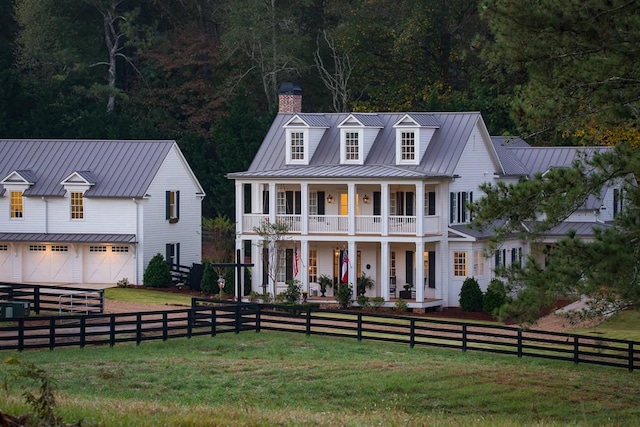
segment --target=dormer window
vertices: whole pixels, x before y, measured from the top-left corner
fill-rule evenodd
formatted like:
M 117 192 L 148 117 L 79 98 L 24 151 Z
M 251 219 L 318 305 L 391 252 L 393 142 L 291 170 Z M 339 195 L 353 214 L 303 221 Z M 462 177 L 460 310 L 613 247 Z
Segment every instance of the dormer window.
M 415 161 L 416 158 L 415 153 L 416 155 L 415 137 L 416 133 L 413 131 L 402 131 L 400 139 L 401 139 L 401 146 L 400 148 L 402 161 Z
M 305 142 L 306 140 L 304 131 L 291 131 L 289 134 L 289 154 L 288 158 L 290 159 L 292 163 L 303 162 L 306 160 L 305 155 L 306 151 L 305 146 Z
M 84 198 L 82 192 L 71 192 L 70 197 L 71 219 L 74 220 L 79 220 L 84 219 L 84 209 L 83 202 Z
M 10 191 L 10 215 L 11 219 L 16 219 L 23 218 L 23 191 Z
M 345 162 L 357 162 L 361 159 L 360 153 L 361 149 L 360 138 L 360 133 L 356 131 L 344 131 L 344 158 Z

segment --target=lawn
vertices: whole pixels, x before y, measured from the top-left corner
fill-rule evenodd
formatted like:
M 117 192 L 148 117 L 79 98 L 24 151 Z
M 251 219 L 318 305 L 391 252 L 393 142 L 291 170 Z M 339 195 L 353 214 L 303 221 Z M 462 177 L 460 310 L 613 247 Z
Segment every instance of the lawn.
M 109 347 L 68 348 L 52 351 L 0 352 L 1 359 L 11 356 L 37 365 L 57 380 L 59 407 L 67 422 L 81 420 L 83 426 L 142 426 L 175 425 L 189 426 L 240 425 L 260 426 L 283 425 L 361 426 L 365 425 L 496 426 L 635 425 L 640 417 L 640 382 L 637 374 L 625 370 L 534 359 L 417 347 L 412 349 L 404 345 L 271 332 L 246 333 L 205 337 Z M 4 365 L 2 375 L 7 387 L 0 393 L 0 409 L 10 413 L 23 413 L 28 410 L 21 395 L 26 389 L 36 393 L 36 383 L 11 377 L 12 366 Z

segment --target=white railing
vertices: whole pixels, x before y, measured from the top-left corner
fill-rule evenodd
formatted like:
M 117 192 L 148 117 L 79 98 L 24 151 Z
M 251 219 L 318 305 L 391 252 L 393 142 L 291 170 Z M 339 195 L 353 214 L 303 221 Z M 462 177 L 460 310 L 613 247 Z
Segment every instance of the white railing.
M 346 234 L 348 231 L 348 216 L 340 215 L 311 215 L 309 219 L 308 229 L 309 233 L 331 233 Z
M 389 216 L 389 234 L 416 234 L 416 216 Z
M 423 220 L 423 234 L 440 234 L 440 216 L 426 216 Z
M 356 232 L 366 234 L 381 234 L 382 228 L 382 220 L 380 216 L 361 216 L 356 216 Z
M 269 218 L 268 214 L 244 214 L 242 218 L 242 232 L 253 232 L 255 227 L 260 227 L 264 222 L 268 222 Z
M 283 215 L 285 214 L 280 214 L 276 216 L 276 220 L 279 223 L 286 224 L 287 228 L 290 233 L 301 233 L 301 215 L 295 215 L 291 214 Z

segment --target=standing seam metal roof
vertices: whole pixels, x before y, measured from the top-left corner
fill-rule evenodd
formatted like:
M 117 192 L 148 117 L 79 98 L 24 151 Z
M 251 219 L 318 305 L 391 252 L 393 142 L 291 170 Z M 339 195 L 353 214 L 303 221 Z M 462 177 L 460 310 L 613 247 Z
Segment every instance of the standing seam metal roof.
M 65 192 L 62 181 L 75 172 L 95 183 L 85 194 L 86 197 L 143 197 L 148 188 L 175 141 L 165 140 L 140 141 L 135 140 L 0 140 L 0 179 L 4 178 L 14 171 L 31 171 L 34 184 L 24 192 L 24 196 L 64 196 Z

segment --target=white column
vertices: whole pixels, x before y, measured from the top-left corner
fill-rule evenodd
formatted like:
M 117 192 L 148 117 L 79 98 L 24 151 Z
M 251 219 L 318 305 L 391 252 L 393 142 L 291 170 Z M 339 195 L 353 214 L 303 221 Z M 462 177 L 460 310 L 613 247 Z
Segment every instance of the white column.
M 243 260 L 244 258 L 243 243 L 242 239 L 236 239 L 235 244 L 235 248 L 234 255 L 238 256 L 237 255 L 239 249 L 240 251 L 240 262 L 244 262 Z M 243 277 L 235 277 L 234 284 L 234 294 L 237 301 L 238 293 L 238 282 L 242 283 L 242 281 Z M 244 291 L 242 288 L 241 292 L 244 293 Z M 235 261 L 238 262 L 238 260 Z
M 348 195 L 348 210 L 347 208 L 348 214 L 348 235 L 355 235 L 356 225 L 356 189 L 354 183 L 347 183 Z
M 355 241 L 352 240 L 348 242 L 348 248 L 349 264 L 348 268 L 349 276 L 349 281 L 352 285 L 352 297 L 355 299 L 357 295 L 357 246 Z
M 390 200 L 389 185 L 383 182 L 381 185 L 381 219 L 382 223 L 381 236 L 388 236 L 389 216 L 389 198 Z
M 276 220 L 276 212 L 277 190 L 276 183 L 272 182 L 269 185 L 269 221 L 275 224 Z
M 300 184 L 301 192 L 301 235 L 308 235 L 309 211 L 308 183 L 304 182 Z
M 236 201 L 235 206 L 236 228 L 236 234 L 239 235 L 243 232 L 243 213 L 244 213 L 243 183 L 236 181 L 235 184 L 235 199 Z
M 381 243 L 380 258 L 380 267 L 381 289 L 381 295 L 387 302 L 389 299 L 389 270 L 389 262 L 390 256 L 389 243 L 383 240 Z
M 416 252 L 416 302 L 424 302 L 424 242 L 420 241 L 421 242 L 416 242 L 415 248 Z
M 421 180 L 420 182 L 416 183 L 415 190 L 416 188 L 416 235 L 420 236 L 424 235 L 424 207 L 425 203 L 424 196 L 424 184 Z
M 302 240 L 300 245 L 299 262 L 299 279 L 301 283 L 302 290 L 307 291 L 308 295 L 310 293 L 309 284 L 309 244 L 307 240 Z
M 251 276 L 252 284 L 251 289 L 259 294 L 263 292 L 262 284 L 263 268 L 262 254 L 261 249 L 259 245 L 260 240 L 251 240 L 251 259 L 253 264 L 255 264 L 251 268 Z

